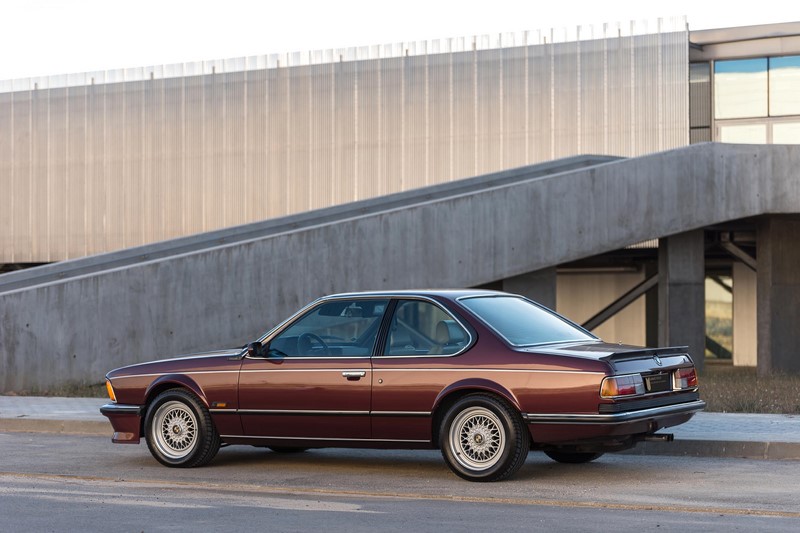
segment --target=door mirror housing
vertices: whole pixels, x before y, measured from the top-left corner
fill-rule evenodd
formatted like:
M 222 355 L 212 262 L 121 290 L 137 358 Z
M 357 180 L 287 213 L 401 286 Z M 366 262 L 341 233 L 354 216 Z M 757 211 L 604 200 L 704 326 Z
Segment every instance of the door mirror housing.
M 264 349 L 263 345 L 259 342 L 252 342 L 247 345 L 247 356 L 252 358 L 256 358 L 263 357 Z

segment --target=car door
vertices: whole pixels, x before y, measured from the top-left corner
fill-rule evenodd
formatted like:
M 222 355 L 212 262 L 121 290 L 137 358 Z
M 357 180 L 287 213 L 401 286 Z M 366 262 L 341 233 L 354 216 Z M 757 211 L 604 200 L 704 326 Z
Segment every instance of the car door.
M 409 299 L 398 300 L 388 323 L 386 338 L 381 354 L 373 357 L 372 439 L 399 442 L 411 444 L 429 441 L 431 437 L 432 407 L 439 393 L 448 385 L 461 377 L 457 355 L 467 349 L 471 344 L 472 336 L 462 323 L 437 302 L 423 298 Z
M 327 299 L 313 307 L 269 339 L 262 357 L 246 357 L 241 368 L 239 383 L 240 414 L 245 435 L 272 439 L 328 441 L 332 445 L 349 441 L 364 440 L 371 438 L 370 418 L 372 373 L 370 361 L 388 299 Z

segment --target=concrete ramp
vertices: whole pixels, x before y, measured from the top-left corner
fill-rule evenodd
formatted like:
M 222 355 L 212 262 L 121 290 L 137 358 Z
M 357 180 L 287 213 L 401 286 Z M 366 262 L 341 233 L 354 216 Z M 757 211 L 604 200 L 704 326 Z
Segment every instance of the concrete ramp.
M 310 300 L 325 293 L 365 289 L 474 286 L 610 251 L 635 243 L 737 219 L 767 214 L 800 213 L 800 146 L 765 146 L 702 144 L 635 159 L 577 158 L 532 166 L 338 207 L 115 253 L 0 276 L 0 390 L 44 388 L 64 381 L 99 382 L 107 370 L 117 366 L 174 354 L 246 343 Z

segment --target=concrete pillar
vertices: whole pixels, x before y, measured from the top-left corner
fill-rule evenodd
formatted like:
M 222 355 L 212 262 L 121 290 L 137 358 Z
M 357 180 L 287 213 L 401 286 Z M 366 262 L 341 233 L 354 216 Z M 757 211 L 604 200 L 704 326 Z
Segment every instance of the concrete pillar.
M 705 356 L 705 294 L 704 233 L 702 229 L 671 236 L 659 240 L 659 293 L 658 297 L 659 313 L 659 346 L 688 346 L 691 355 L 698 369 L 703 369 Z
M 757 236 L 757 366 L 759 375 L 767 375 L 774 372 L 800 373 L 800 308 L 797 304 L 800 299 L 800 217 L 771 216 L 759 221 Z
M 737 261 L 733 265 L 732 277 L 733 281 L 733 365 L 738 366 L 746 366 L 755 367 L 757 363 L 757 319 L 756 315 L 757 303 L 757 274 L 743 263 Z
M 557 276 L 555 266 L 537 271 L 527 273 L 502 280 L 502 290 L 506 292 L 518 294 L 525 296 L 551 309 L 555 309 L 556 305 L 556 282 Z

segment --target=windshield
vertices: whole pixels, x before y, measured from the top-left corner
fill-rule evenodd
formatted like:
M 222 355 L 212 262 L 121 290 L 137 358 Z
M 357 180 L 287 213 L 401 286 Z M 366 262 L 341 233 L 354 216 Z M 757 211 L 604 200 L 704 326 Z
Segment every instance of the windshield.
M 510 296 L 489 296 L 487 297 L 474 297 L 461 299 L 460 303 L 474 313 L 512 345 L 519 346 L 572 341 L 597 340 L 593 335 L 556 314 L 520 297 Z

